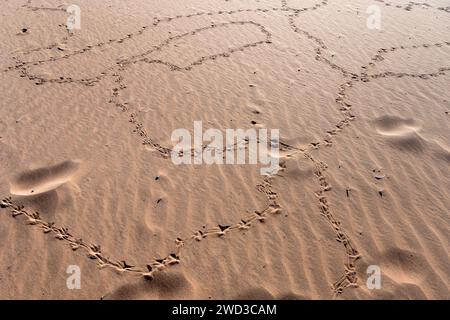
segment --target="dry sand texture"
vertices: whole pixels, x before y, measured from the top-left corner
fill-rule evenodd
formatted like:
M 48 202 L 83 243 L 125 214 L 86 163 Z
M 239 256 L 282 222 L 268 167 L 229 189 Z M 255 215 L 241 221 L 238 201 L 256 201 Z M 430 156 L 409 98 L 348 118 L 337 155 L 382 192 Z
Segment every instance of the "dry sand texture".
M 450 0 L 436 0 L 423 2 L 351 0 L 179 0 L 167 1 L 75 0 L 81 11 L 81 29 L 68 32 L 66 26 L 68 1 L 2 0 L 1 5 L 0 95 L 0 195 L 1 201 L 0 230 L 0 298 L 67 299 L 247 298 L 342 299 L 416 298 L 449 299 L 450 99 Z M 170 159 L 172 130 L 179 128 L 191 129 L 194 120 L 201 120 L 206 128 L 279 128 L 281 133 L 280 172 L 271 176 L 260 176 L 258 165 L 227 165 L 175 166 Z M 69 290 L 66 285 L 68 265 L 78 265 L 81 270 L 81 290 Z M 366 285 L 368 265 L 381 267 L 381 289 L 369 290 Z M 367 28 L 367 7 L 376 4 L 381 10 L 381 29 Z

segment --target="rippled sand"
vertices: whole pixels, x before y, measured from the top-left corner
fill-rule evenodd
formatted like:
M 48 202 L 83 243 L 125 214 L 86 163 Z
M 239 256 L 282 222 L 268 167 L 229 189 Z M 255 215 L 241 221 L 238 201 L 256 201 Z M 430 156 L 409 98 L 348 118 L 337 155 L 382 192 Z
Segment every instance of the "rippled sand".
M 450 0 L 433 0 L 424 4 L 407 1 L 331 0 L 185 0 L 163 1 L 77 0 L 81 15 L 81 29 L 67 32 L 67 3 L 55 0 L 1 1 L 0 100 L 0 212 L 0 298 L 5 299 L 261 299 L 420 299 L 449 299 L 450 97 Z M 171 133 L 179 127 L 192 131 L 194 121 L 202 121 L 205 129 L 281 129 L 280 172 L 271 176 L 261 176 L 259 165 L 174 165 L 169 155 L 172 149 Z M 67 289 L 67 268 L 73 264 L 81 268 L 81 289 Z M 367 288 L 367 268 L 373 264 L 381 270 L 381 289 Z M 374 4 L 380 9 L 381 29 L 367 28 L 367 9 Z

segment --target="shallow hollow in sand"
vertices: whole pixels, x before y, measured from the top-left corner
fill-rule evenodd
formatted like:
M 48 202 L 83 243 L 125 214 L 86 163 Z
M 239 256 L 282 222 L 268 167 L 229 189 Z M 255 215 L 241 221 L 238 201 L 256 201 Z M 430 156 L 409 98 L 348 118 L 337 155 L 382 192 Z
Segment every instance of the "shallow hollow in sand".
M 11 183 L 10 192 L 12 195 L 27 196 L 32 196 L 45 193 L 56 189 L 69 181 L 80 166 L 80 162 L 76 161 L 68 160 L 53 166 L 40 168 L 24 172 L 18 175 Z
M 385 115 L 374 120 L 377 131 L 381 134 L 388 136 L 402 136 L 417 132 L 420 128 L 420 127 L 415 120 L 410 118 L 405 119 L 395 116 Z

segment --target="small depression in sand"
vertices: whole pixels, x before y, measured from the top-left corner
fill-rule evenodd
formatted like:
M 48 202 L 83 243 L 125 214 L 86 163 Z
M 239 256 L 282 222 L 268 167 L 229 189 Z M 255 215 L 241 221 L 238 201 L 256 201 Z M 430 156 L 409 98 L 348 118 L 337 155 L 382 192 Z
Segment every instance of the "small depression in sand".
M 392 248 L 385 252 L 381 262 L 381 266 L 385 276 L 398 283 L 406 283 L 420 285 L 426 278 L 426 274 L 422 270 L 429 270 L 432 268 L 423 255 L 412 251 L 396 248 Z
M 416 152 L 420 152 L 424 150 L 426 146 L 426 141 L 418 132 L 421 127 L 414 119 L 407 119 L 395 116 L 386 115 L 378 118 L 374 121 L 377 132 L 388 138 L 390 142 L 396 147 L 402 150 Z
M 7 128 L 7 127 L 6 123 L 1 120 L 0 121 L 0 132 L 2 133 L 6 132 Z
M 45 193 L 56 189 L 69 181 L 78 169 L 81 164 L 77 161 L 70 161 L 65 161 L 56 165 L 32 170 L 19 174 L 11 184 L 10 192 L 12 195 L 27 196 L 33 196 Z
M 388 136 L 405 136 L 416 132 L 420 128 L 417 124 L 415 120 L 411 119 L 406 119 L 394 116 L 385 115 L 385 116 L 380 117 L 375 120 L 375 127 L 379 133 Z
M 182 299 L 187 296 L 193 294 L 195 288 L 186 275 L 178 271 L 169 271 L 165 270 L 160 273 L 151 281 L 143 279 L 136 280 L 132 282 L 129 282 L 115 289 L 104 297 L 107 300 L 129 300 L 136 299 L 134 300 L 151 299 Z

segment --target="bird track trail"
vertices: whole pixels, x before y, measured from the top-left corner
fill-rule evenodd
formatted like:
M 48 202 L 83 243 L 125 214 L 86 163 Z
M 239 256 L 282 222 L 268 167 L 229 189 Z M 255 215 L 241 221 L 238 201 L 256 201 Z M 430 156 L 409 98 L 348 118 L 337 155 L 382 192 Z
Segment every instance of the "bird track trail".
M 435 73 L 417 74 L 386 72 L 378 74 L 368 74 L 367 71 L 384 58 L 386 54 L 400 50 L 411 50 L 422 47 L 428 48 L 450 46 L 450 42 L 394 47 L 388 49 L 380 48 L 367 65 L 363 65 L 359 74 L 351 72 L 329 60 L 323 55 L 328 49 L 324 41 L 297 26 L 294 19 L 302 13 L 319 9 L 328 5 L 328 0 L 321 1 L 311 7 L 299 8 L 289 8 L 287 0 L 280 0 L 280 7 L 267 8 L 208 11 L 162 18 L 155 17 L 152 23 L 122 37 L 90 45 L 72 52 L 46 59 L 25 61 L 14 55 L 16 64 L 5 69 L 4 72 L 16 71 L 20 77 L 25 77 L 39 85 L 73 83 L 89 86 L 95 85 L 108 75 L 112 76 L 115 84 L 111 90 L 109 103 L 128 116 L 126 121 L 133 126 L 133 133 L 139 137 L 142 144 L 154 150 L 163 158 L 168 159 L 171 153 L 171 148 L 163 146 L 153 139 L 139 119 L 138 112 L 127 102 L 121 100 L 120 92 L 127 88 L 122 72 L 129 66 L 139 63 L 158 64 L 167 66 L 169 71 L 189 71 L 197 66 L 222 58 L 227 58 L 235 52 L 262 45 L 272 45 L 271 34 L 262 24 L 251 21 L 236 21 L 214 24 L 168 38 L 145 52 L 119 61 L 93 77 L 81 79 L 63 78 L 43 78 L 31 73 L 28 67 L 49 63 L 87 53 L 95 48 L 100 48 L 112 44 L 121 44 L 143 34 L 152 27 L 179 19 L 204 16 L 227 15 L 231 16 L 239 12 L 258 13 L 285 12 L 292 31 L 316 43 L 316 60 L 341 73 L 347 80 L 338 87 L 336 103 L 343 116 L 333 129 L 327 131 L 323 141 L 313 142 L 305 149 L 298 149 L 280 141 L 280 149 L 290 152 L 289 156 L 303 156 L 314 164 L 314 172 L 319 188 L 315 193 L 320 213 L 330 225 L 335 233 L 337 241 L 343 244 L 346 255 L 346 261 L 343 274 L 332 286 L 334 294 L 341 294 L 346 287 L 357 287 L 356 261 L 359 257 L 359 253 L 331 209 L 331 205 L 326 194 L 331 188 L 326 177 L 327 164 L 313 157 L 312 153 L 323 146 L 333 146 L 333 138 L 356 118 L 351 112 L 352 105 L 346 101 L 348 90 L 359 83 L 382 78 L 416 77 L 424 80 L 446 74 L 450 67 L 442 67 Z M 100 268 L 111 268 L 119 272 L 129 273 L 151 279 L 156 273 L 180 262 L 183 249 L 212 236 L 225 237 L 239 231 L 247 230 L 256 223 L 266 221 L 269 217 L 277 215 L 283 210 L 278 201 L 279 195 L 273 190 L 272 182 L 277 176 L 266 176 L 255 188 L 265 196 L 268 204 L 264 209 L 255 211 L 228 225 L 218 225 L 212 228 L 192 232 L 188 237 L 178 237 L 174 242 L 174 248 L 165 258 L 158 258 L 138 266 L 129 265 L 124 259 L 115 259 L 102 252 L 100 245 L 92 244 L 72 235 L 66 227 L 57 227 L 54 223 L 42 220 L 39 213 L 28 210 L 8 197 L 0 201 L 0 208 L 9 209 L 13 218 L 21 217 L 25 219 L 25 223 L 41 229 L 44 233 L 53 235 L 57 239 L 67 243 L 72 250 L 84 251 L 87 257 L 95 261 Z M 264 39 L 233 48 L 221 53 L 202 57 L 182 67 L 162 60 L 153 60 L 146 57 L 150 54 L 159 51 L 173 42 L 209 29 L 226 27 L 233 24 L 252 25 L 258 28 Z M 409 11 L 416 6 L 436 9 L 450 13 L 450 7 L 442 8 L 435 8 L 428 4 L 411 2 L 406 5 L 396 5 L 380 0 L 376 0 L 388 6 L 393 6 Z M 54 44 L 21 52 L 24 57 L 35 52 L 54 49 L 67 42 L 73 34 L 69 32 L 59 44 Z M 23 8 L 34 11 L 42 10 L 51 11 L 65 11 L 64 6 L 50 7 L 40 7 L 32 5 L 32 0 L 28 0 Z
M 130 107 L 127 102 L 121 102 L 119 98 L 119 92 L 127 87 L 120 72 L 125 70 L 127 66 L 138 63 L 162 64 L 168 67 L 170 71 L 189 71 L 198 66 L 221 57 L 225 58 L 236 52 L 267 43 L 271 44 L 271 34 L 262 25 L 252 21 L 232 21 L 201 28 L 168 38 L 160 44 L 145 52 L 125 60 L 121 60 L 103 72 L 92 78 L 77 79 L 67 78 L 44 78 L 29 73 L 28 66 L 49 63 L 65 59 L 91 51 L 94 47 L 103 47 L 106 43 L 100 43 L 83 48 L 59 57 L 32 61 L 22 61 L 18 57 L 14 57 L 17 62 L 14 66 L 7 68 L 4 72 L 16 70 L 21 77 L 25 77 L 39 85 L 48 83 L 52 84 L 75 83 L 90 86 L 94 85 L 105 77 L 108 72 L 113 72 L 114 81 L 116 85 L 112 88 L 109 102 L 123 112 L 129 111 Z M 166 257 L 151 261 L 142 266 L 134 266 L 121 259 L 115 259 L 102 252 L 100 245 L 92 244 L 72 235 L 66 227 L 57 227 L 55 223 L 42 220 L 39 213 L 27 210 L 22 205 L 14 203 L 10 196 L 0 202 L 0 208 L 10 209 L 12 218 L 20 216 L 25 217 L 25 223 L 39 228 L 46 234 L 52 234 L 56 239 L 68 243 L 71 249 L 85 251 L 87 257 L 95 261 L 100 268 L 108 267 L 120 272 L 124 272 L 139 275 L 149 279 L 153 278 L 154 273 L 165 269 L 169 266 L 179 263 L 182 248 L 212 236 L 222 237 L 234 231 L 249 229 L 255 221 L 262 223 L 271 215 L 282 212 L 277 200 L 278 196 L 272 189 L 271 184 L 272 177 L 265 177 L 256 189 L 267 197 L 268 206 L 262 210 L 257 210 L 243 217 L 236 223 L 228 225 L 218 225 L 210 229 L 194 231 L 188 238 L 178 237 L 175 241 L 174 250 Z M 149 60 L 146 56 L 167 46 L 176 40 L 210 29 L 236 24 L 241 25 L 249 24 L 258 27 L 264 36 L 263 40 L 243 45 L 218 54 L 203 57 L 185 66 L 179 66 L 160 60 Z M 167 159 L 170 155 L 171 149 L 160 145 L 152 139 L 143 125 L 139 123 L 135 112 L 130 112 L 128 121 L 135 126 L 133 132 L 142 138 L 142 144 L 150 147 L 157 151 L 160 156 Z M 176 16 L 162 19 L 156 18 L 152 25 L 156 27 L 159 23 L 169 22 L 175 19 L 187 18 L 195 16 L 226 14 L 230 15 L 241 12 L 256 12 L 285 11 L 284 7 L 270 9 L 242 9 L 231 11 L 201 12 L 185 16 Z M 108 43 L 123 43 L 134 36 L 141 35 L 149 26 L 145 26 L 136 32 L 117 39 L 111 39 Z M 30 0 L 24 7 L 33 11 L 41 10 L 58 11 L 65 11 L 60 8 L 48 8 L 32 6 Z M 46 47 L 32 49 L 21 53 L 25 55 L 32 53 L 55 48 L 59 44 L 54 44 Z M 295 149 L 281 142 L 281 150 L 291 150 Z
M 263 223 L 269 216 L 281 213 L 281 207 L 278 203 L 278 194 L 272 190 L 271 183 L 272 177 L 266 177 L 257 186 L 257 190 L 266 196 L 268 203 L 267 207 L 262 210 L 256 210 L 252 213 L 241 218 L 239 222 L 228 225 L 218 225 L 214 227 L 194 232 L 189 236 L 185 238 L 179 237 L 174 241 L 174 249 L 165 257 L 161 258 L 157 258 L 142 265 L 136 266 L 129 264 L 123 259 L 115 259 L 103 252 L 100 245 L 87 242 L 80 237 L 76 237 L 70 233 L 68 228 L 58 226 L 53 222 L 49 222 L 42 219 L 39 212 L 27 210 L 24 206 L 14 203 L 11 197 L 7 197 L 0 201 L 0 208 L 10 210 L 10 214 L 12 218 L 23 217 L 25 224 L 34 226 L 42 230 L 43 233 L 52 235 L 57 239 L 67 243 L 73 251 L 79 250 L 84 251 L 88 258 L 94 260 L 99 268 L 111 268 L 116 271 L 130 273 L 151 280 L 156 272 L 164 270 L 168 267 L 179 263 L 182 249 L 186 247 L 202 240 L 213 236 L 222 237 L 236 231 L 248 230 L 252 225 L 252 223 L 257 221 Z
M 66 9 L 64 4 L 55 7 L 51 7 L 37 6 L 33 5 L 33 0 L 27 0 L 26 2 L 22 7 L 32 11 L 59 11 L 66 12 Z
M 391 7 L 399 9 L 403 9 L 407 11 L 412 11 L 414 7 L 417 7 L 423 9 L 432 9 L 442 11 L 449 13 L 450 13 L 450 6 L 444 7 L 435 7 L 425 2 L 415 2 L 411 1 L 406 4 L 397 4 L 392 2 L 381 0 L 374 0 L 376 1 L 383 4 L 387 7 Z
M 357 283 L 356 262 L 360 255 L 351 240 L 342 227 L 341 222 L 337 220 L 332 212 L 326 192 L 331 190 L 331 186 L 328 182 L 325 173 L 327 166 L 322 161 L 314 159 L 310 153 L 316 150 L 323 146 L 333 146 L 333 138 L 353 121 L 356 117 L 351 113 L 352 105 L 346 99 L 348 95 L 347 90 L 359 83 L 368 82 L 372 79 L 413 77 L 414 78 L 427 79 L 444 75 L 450 70 L 450 67 L 440 67 L 437 72 L 427 73 L 405 73 L 385 72 L 377 74 L 369 74 L 366 72 L 375 66 L 377 62 L 384 60 L 386 54 L 400 50 L 411 50 L 419 48 L 436 48 L 446 46 L 450 46 L 450 42 L 442 42 L 431 44 L 426 44 L 392 47 L 388 49 L 380 48 L 368 64 L 360 67 L 361 70 L 359 74 L 351 72 L 325 58 L 324 55 L 328 48 L 323 40 L 302 29 L 296 25 L 294 18 L 298 16 L 298 13 L 288 15 L 289 24 L 293 32 L 305 37 L 312 41 L 316 44 L 316 60 L 322 62 L 332 69 L 338 71 L 347 79 L 344 83 L 339 85 L 337 94 L 335 101 L 343 117 L 336 123 L 334 128 L 326 131 L 326 135 L 321 142 L 312 142 L 309 147 L 303 152 L 306 158 L 312 161 L 315 167 L 315 176 L 319 183 L 321 189 L 315 193 L 319 201 L 319 208 L 321 213 L 331 225 L 336 234 L 336 240 L 343 244 L 346 252 L 347 262 L 345 263 L 343 276 L 333 284 L 333 288 L 335 295 L 342 293 L 345 288 L 350 287 L 357 287 Z M 411 2 L 405 9 L 410 12 L 412 6 L 420 4 Z M 428 9 L 434 7 L 427 5 Z M 328 3 L 325 0 L 323 4 Z

